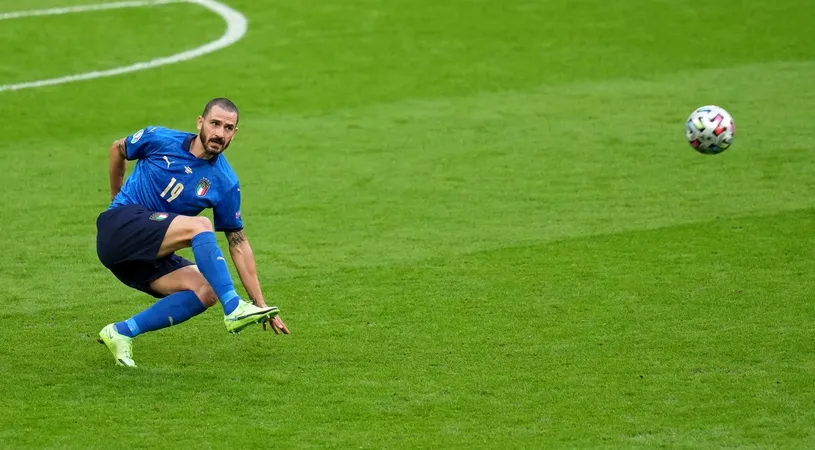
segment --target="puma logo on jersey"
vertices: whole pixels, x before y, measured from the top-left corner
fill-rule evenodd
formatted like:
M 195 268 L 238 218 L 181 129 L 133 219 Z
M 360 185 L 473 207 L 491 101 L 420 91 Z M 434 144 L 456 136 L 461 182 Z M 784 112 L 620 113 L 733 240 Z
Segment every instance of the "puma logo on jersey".
M 167 168 L 169 169 L 173 161 L 170 161 L 167 156 L 163 156 L 163 158 L 167 163 Z

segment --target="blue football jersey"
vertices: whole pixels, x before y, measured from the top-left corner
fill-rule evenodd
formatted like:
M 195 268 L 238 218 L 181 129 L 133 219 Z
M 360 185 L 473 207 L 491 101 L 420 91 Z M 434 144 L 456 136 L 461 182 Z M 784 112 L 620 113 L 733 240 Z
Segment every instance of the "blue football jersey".
M 196 216 L 205 209 L 212 207 L 215 229 L 219 231 L 236 231 L 244 228 L 240 211 L 241 196 L 238 178 L 224 156 L 219 155 L 209 160 L 200 159 L 190 153 L 190 146 L 197 135 L 160 127 L 147 127 L 127 137 L 126 150 L 128 160 L 138 160 L 134 169 L 108 209 L 124 205 L 141 205 L 156 212 L 170 212 L 188 216 Z

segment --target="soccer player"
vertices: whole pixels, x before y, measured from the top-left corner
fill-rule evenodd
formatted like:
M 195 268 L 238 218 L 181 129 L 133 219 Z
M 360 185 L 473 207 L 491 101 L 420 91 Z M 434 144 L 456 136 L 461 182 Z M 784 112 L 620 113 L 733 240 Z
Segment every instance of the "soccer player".
M 109 172 L 112 203 L 97 219 L 97 251 L 100 261 L 124 284 L 160 299 L 150 307 L 126 320 L 107 325 L 99 332 L 99 339 L 112 353 L 117 365 L 135 367 L 132 357 L 132 339 L 140 334 L 179 324 L 201 313 L 218 302 L 222 305 L 226 330 L 235 334 L 251 324 L 262 322 L 264 330 L 269 326 L 278 334 L 290 332 L 278 315 L 278 308 L 266 305 L 260 287 L 253 253 L 244 233 L 240 209 L 241 192 L 238 178 L 222 153 L 228 148 L 238 128 L 239 111 L 229 99 L 217 98 L 208 102 L 197 122 L 198 134 L 182 132 L 160 127 L 149 127 L 114 142 L 110 150 Z M 252 303 L 242 300 L 236 292 L 226 262 L 216 240 L 215 230 L 225 232 L 232 260 Z M 176 255 L 177 250 L 192 247 L 195 263 Z M 132 174 L 124 181 L 127 160 L 138 160 Z M 214 225 L 207 217 L 196 217 L 206 208 L 213 208 Z

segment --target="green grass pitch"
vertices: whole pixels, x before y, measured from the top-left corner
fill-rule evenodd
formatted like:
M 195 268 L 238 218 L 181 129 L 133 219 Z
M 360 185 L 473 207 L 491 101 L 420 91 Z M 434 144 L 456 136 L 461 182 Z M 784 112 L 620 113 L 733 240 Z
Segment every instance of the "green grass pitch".
M 815 448 L 814 215 L 815 47 L 811 26 L 815 3 L 795 0 L 699 2 L 660 0 L 224 0 L 249 18 L 248 34 L 236 45 L 191 61 L 121 76 L 34 89 L 0 92 L 2 255 L 0 259 L 0 448 L 682 448 Z M 241 107 L 240 131 L 226 155 L 242 179 L 246 233 L 257 254 L 262 287 L 293 333 L 278 337 L 255 328 L 234 337 L 225 332 L 218 307 L 178 327 L 144 335 L 135 341 L 136 370 L 119 369 L 94 336 L 107 322 L 128 318 L 153 300 L 120 284 L 96 259 L 95 218 L 108 204 L 107 151 L 111 142 L 150 124 L 191 130 L 206 100 L 227 95 Z M 226 26 L 216 14 L 191 4 L 177 4 L 0 21 L 0 85 L 110 68 L 176 53 L 218 38 Z M 734 146 L 719 156 L 698 155 L 684 140 L 684 121 L 693 108 L 718 103 L 732 113 L 738 126 Z M 0 0 L 1 12 L 93 3 L 87 0 Z

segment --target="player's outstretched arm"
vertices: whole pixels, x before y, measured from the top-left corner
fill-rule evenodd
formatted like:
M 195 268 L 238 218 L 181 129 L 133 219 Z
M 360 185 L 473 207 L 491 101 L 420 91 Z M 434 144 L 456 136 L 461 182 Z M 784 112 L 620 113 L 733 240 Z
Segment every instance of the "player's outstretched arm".
M 229 231 L 225 232 L 229 245 L 230 254 L 237 270 L 242 283 L 249 296 L 258 307 L 265 307 L 267 306 L 263 297 L 257 273 L 255 257 L 243 230 L 237 231 Z M 281 332 L 289 335 L 289 331 L 278 315 L 269 324 L 278 335 Z M 264 330 L 268 325 L 264 323 Z
M 111 145 L 110 152 L 109 172 L 111 195 L 111 201 L 119 192 L 123 185 L 127 159 L 126 146 L 125 142 L 127 138 L 123 138 L 116 141 Z

